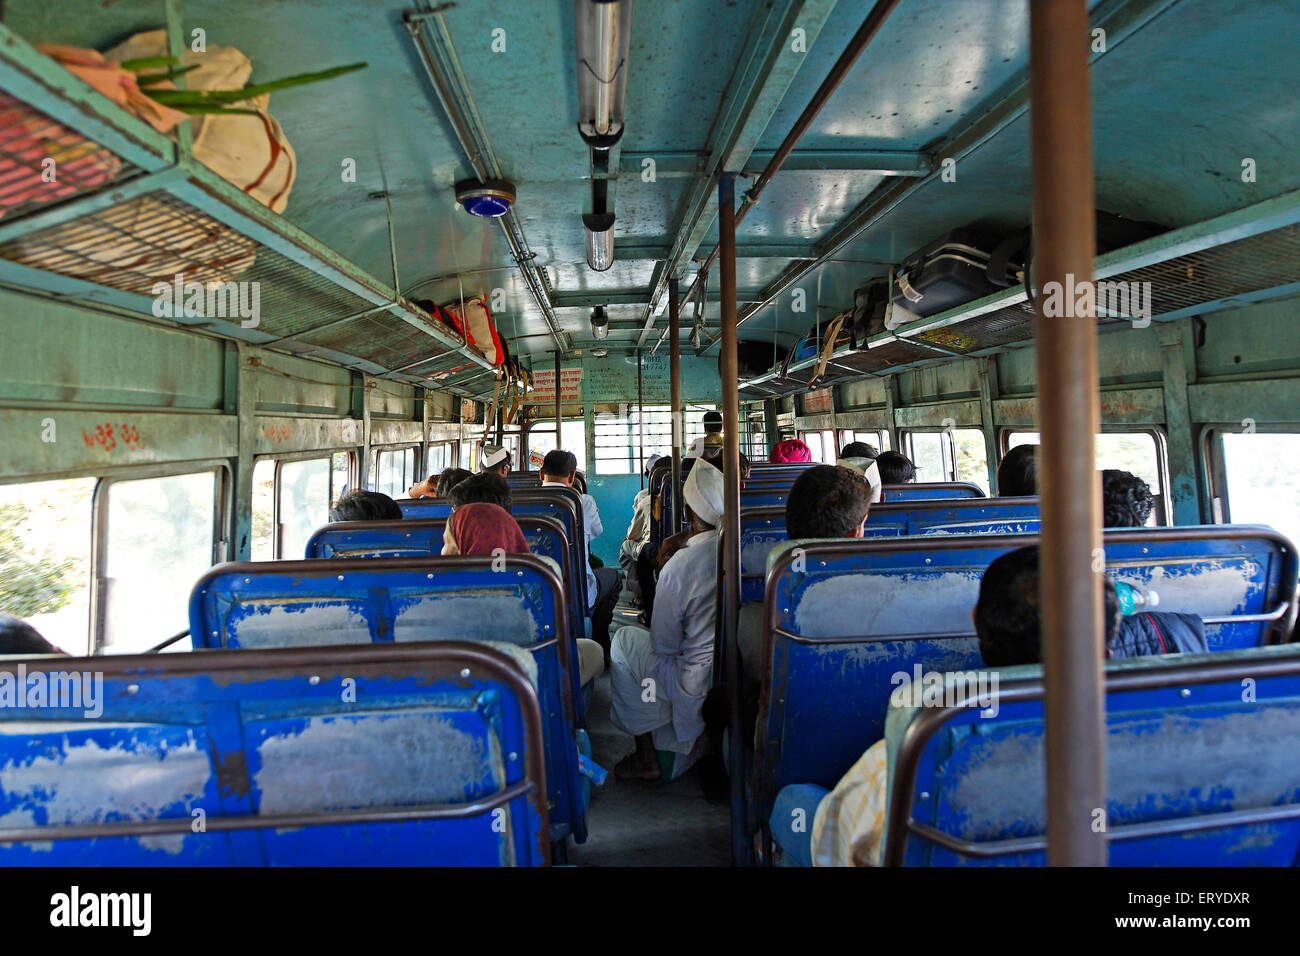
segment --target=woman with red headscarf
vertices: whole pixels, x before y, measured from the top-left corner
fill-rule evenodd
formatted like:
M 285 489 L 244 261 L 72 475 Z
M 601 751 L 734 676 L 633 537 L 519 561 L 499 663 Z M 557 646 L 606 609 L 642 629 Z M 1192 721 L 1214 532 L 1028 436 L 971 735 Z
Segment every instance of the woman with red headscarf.
M 444 532 L 443 555 L 483 555 L 492 556 L 498 553 L 529 554 L 530 549 L 521 529 L 511 514 L 496 504 L 484 502 L 476 502 L 462 505 L 454 510 Z M 581 686 L 586 684 L 604 671 L 604 651 L 596 641 L 580 638 L 577 644 Z M 563 575 L 554 561 L 543 555 L 541 559 L 551 565 L 563 581 Z
M 773 447 L 769 455 L 769 463 L 793 463 L 812 462 L 811 449 L 801 440 L 796 438 L 783 440 Z

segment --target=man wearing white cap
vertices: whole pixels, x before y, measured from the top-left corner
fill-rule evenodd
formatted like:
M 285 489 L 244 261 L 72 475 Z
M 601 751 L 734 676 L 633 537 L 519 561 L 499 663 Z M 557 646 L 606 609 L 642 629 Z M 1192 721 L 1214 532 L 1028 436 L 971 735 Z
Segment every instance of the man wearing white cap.
M 659 576 L 651 629 L 625 626 L 614 635 L 611 657 L 612 702 L 611 715 L 614 724 L 636 738 L 636 751 L 618 764 L 615 773 L 622 779 L 660 780 L 678 778 L 708 749 L 701 709 L 711 683 L 716 607 L 716 526 L 723 513 L 723 473 L 705 460 L 694 463 L 682 493 L 693 536 L 672 556 Z
M 499 445 L 488 443 L 483 443 L 480 448 L 480 454 L 479 463 L 481 472 L 496 472 L 504 478 L 509 474 L 511 466 L 511 456 L 509 450 Z

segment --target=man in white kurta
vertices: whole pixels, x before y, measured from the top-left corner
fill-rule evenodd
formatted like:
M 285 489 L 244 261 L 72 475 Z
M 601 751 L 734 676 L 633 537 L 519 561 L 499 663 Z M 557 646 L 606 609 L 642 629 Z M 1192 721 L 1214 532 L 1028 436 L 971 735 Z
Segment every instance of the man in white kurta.
M 649 780 L 675 778 L 685 772 L 703 753 L 707 745 L 702 707 L 711 683 L 716 615 L 717 523 L 723 512 L 722 473 L 705 461 L 696 462 L 682 491 L 693 533 L 684 546 L 666 563 L 659 577 L 651 630 L 634 626 L 621 627 L 614 636 L 611 652 L 612 707 L 611 717 L 615 725 L 637 738 L 637 751 L 615 767 L 619 777 Z

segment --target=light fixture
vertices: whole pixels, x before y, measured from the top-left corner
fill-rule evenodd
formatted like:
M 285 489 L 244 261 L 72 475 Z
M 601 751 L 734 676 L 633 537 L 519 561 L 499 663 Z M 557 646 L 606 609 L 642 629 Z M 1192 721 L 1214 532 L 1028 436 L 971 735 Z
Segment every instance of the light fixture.
M 600 358 L 606 357 L 609 349 L 601 347 L 597 347 L 590 349 L 590 353 L 593 357 Z
M 593 336 L 598 340 L 605 340 L 608 334 L 608 320 L 603 306 L 597 306 L 593 311 L 591 315 L 590 320 Z
M 490 180 L 483 182 L 476 179 L 458 181 L 455 185 L 456 201 L 471 215 L 493 218 L 500 217 L 510 210 L 516 198 L 516 192 L 513 184 L 503 180 Z
M 623 132 L 629 44 L 633 0 L 574 0 L 578 76 L 579 130 L 585 141 L 594 148 L 608 149 L 616 143 Z
M 590 268 L 596 271 L 606 271 L 612 266 L 614 251 L 614 234 L 613 229 L 615 217 L 611 212 L 600 214 L 584 214 L 582 218 L 586 230 L 587 246 L 587 261 Z

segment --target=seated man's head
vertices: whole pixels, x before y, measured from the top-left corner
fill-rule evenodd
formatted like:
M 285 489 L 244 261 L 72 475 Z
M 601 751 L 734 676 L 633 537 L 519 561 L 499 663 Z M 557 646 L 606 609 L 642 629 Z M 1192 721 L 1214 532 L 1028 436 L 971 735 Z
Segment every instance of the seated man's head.
M 1103 527 L 1108 528 L 1140 527 L 1145 526 L 1154 508 L 1154 498 L 1148 485 L 1140 478 L 1126 471 L 1107 469 L 1102 472 Z
M 511 493 L 509 484 L 503 477 L 493 472 L 484 472 L 461 481 L 452 487 L 448 493 L 447 500 L 454 511 L 464 505 L 479 502 L 491 503 L 507 510 L 511 507 Z
M 464 480 L 472 477 L 472 473 L 465 469 L 457 467 L 448 467 L 437 478 L 435 492 L 438 498 L 447 498 L 450 491 L 455 485 Z
M 24 655 L 61 654 L 64 653 L 48 642 L 36 629 L 26 622 L 8 613 L 0 612 L 0 655 Z
M 866 478 L 849 468 L 829 465 L 816 465 L 800 474 L 792 486 L 786 503 L 786 528 L 789 539 L 860 537 L 870 505 L 871 490 Z
M 540 477 L 543 482 L 561 483 L 572 486 L 577 472 L 577 458 L 572 452 L 557 449 L 546 454 L 540 470 Z
M 978 602 L 972 614 L 985 667 L 1001 667 L 1042 662 L 1039 590 L 1039 552 L 1036 545 L 1017 549 L 994 560 L 981 578 Z M 1103 578 L 1103 589 L 1106 647 L 1113 640 L 1120 625 L 1121 610 L 1114 585 L 1109 578 Z
M 708 411 L 703 415 L 702 422 L 703 429 L 706 435 L 711 434 L 721 434 L 723 430 L 723 418 L 720 412 L 714 411 Z
M 511 466 L 511 456 L 509 450 L 499 445 L 488 443 L 483 443 L 480 449 L 480 472 L 498 474 L 503 478 L 509 474 Z
M 724 512 L 724 485 L 722 472 L 704 459 L 696 459 L 683 486 L 683 498 L 686 514 L 693 531 L 699 532 L 708 530 L 716 526 Z
M 330 512 L 331 522 L 397 520 L 402 519 L 402 512 L 393 499 L 382 493 L 359 489 L 354 489 L 343 494 L 335 503 Z
M 867 443 L 859 441 L 854 441 L 845 445 L 838 457 L 842 459 L 856 458 L 875 459 L 878 455 L 878 450 L 873 446 Z
M 997 471 L 998 496 L 1031 496 L 1037 494 L 1036 473 L 1036 465 L 1038 446 L 1033 444 L 1017 445 L 1006 453 Z
M 915 477 L 915 467 L 911 460 L 898 452 L 886 451 L 878 455 L 875 459 L 883 483 L 887 485 L 903 484 L 912 482 Z

